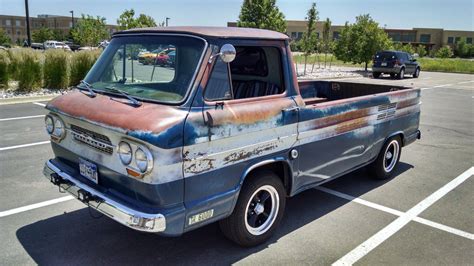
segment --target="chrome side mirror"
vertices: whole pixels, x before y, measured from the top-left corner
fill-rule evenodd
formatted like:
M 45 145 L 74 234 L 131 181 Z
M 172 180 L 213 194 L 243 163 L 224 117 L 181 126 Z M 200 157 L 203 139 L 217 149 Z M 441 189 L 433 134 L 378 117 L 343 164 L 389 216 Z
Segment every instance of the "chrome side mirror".
M 214 54 L 210 57 L 209 62 L 213 62 L 211 61 L 217 56 L 219 56 L 223 62 L 228 63 L 232 62 L 235 58 L 236 54 L 236 50 L 234 46 L 231 44 L 224 44 L 221 48 L 219 53 L 215 54 Z

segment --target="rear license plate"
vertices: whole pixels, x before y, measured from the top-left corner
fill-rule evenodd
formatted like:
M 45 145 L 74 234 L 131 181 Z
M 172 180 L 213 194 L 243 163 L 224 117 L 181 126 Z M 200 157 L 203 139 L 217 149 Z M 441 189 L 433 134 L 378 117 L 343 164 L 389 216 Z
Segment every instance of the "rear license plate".
M 79 166 L 80 174 L 83 176 L 96 183 L 98 183 L 98 177 L 97 166 L 94 164 L 88 161 L 81 158 L 79 158 Z
M 381 63 L 381 66 L 387 66 L 387 64 L 388 63 L 385 62 Z

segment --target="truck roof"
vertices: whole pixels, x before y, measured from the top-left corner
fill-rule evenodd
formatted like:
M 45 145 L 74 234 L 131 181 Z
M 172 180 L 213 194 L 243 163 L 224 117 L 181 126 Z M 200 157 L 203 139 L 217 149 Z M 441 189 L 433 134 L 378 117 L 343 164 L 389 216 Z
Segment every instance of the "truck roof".
M 251 28 L 229 27 L 212 27 L 190 26 L 173 26 L 171 27 L 159 27 L 141 28 L 133 29 L 117 32 L 113 35 L 119 35 L 131 33 L 173 33 L 186 34 L 197 35 L 205 37 L 220 38 L 227 38 L 250 39 L 262 39 L 285 40 L 290 38 L 285 34 L 269 30 Z

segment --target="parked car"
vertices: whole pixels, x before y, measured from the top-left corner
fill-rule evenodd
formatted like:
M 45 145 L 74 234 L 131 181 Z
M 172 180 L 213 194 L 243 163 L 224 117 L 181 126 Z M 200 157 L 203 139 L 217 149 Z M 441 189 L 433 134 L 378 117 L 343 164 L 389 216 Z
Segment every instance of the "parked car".
M 91 208 L 128 227 L 139 231 L 175 236 L 218 221 L 225 236 L 243 246 L 256 246 L 272 236 L 283 217 L 287 198 L 367 165 L 375 178 L 384 179 L 392 177 L 396 171 L 403 147 L 420 138 L 420 89 L 410 87 L 329 81 L 298 81 L 293 67 L 288 35 L 259 29 L 191 27 L 165 27 L 128 30 L 114 34 L 109 47 L 105 50 L 77 89 L 51 100 L 46 107 L 49 112 L 45 118 L 46 130 L 50 136 L 54 157 L 46 162 L 43 171 L 47 179 Z M 176 68 L 165 71 L 144 71 L 130 63 L 126 57 L 114 56 L 125 47 L 145 45 L 163 45 L 172 44 L 176 51 Z
M 421 66 L 413 56 L 406 52 L 400 51 L 382 51 L 375 54 L 373 61 L 373 65 L 372 69 L 374 78 L 379 78 L 381 74 L 390 74 L 391 78 L 396 77 L 402 80 L 406 74 L 412 75 L 414 78 L 418 78 L 421 70 Z
M 33 49 L 37 49 L 42 50 L 45 48 L 44 43 L 31 43 L 31 46 L 29 46 Z
M 82 47 L 78 44 L 76 44 L 70 41 L 67 41 L 63 43 L 65 43 L 65 44 L 69 46 L 69 47 L 72 51 L 76 51 L 80 49 L 78 48 Z
M 167 48 L 165 49 L 156 49 L 149 53 L 145 53 L 141 55 L 142 56 L 138 58 L 139 62 L 140 62 L 146 65 L 158 65 L 163 66 L 167 64 L 169 58 L 168 54 L 175 50 L 175 48 Z
M 176 55 L 176 51 L 172 50 L 174 51 L 171 51 L 168 55 L 168 59 L 166 65 L 171 66 L 169 67 L 174 67 L 175 65 Z
M 66 50 L 71 51 L 70 47 L 63 42 L 53 41 L 47 41 L 45 42 L 44 43 L 44 48 L 45 50 L 52 49 L 62 49 Z

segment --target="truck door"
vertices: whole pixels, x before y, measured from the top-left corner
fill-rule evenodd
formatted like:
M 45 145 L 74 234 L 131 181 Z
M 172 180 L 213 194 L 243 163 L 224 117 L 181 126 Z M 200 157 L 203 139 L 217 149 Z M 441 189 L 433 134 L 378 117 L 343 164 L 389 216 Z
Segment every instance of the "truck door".
M 193 105 L 200 107 L 200 112 L 192 111 L 186 122 L 184 155 L 185 197 L 185 207 L 195 209 L 194 203 L 208 207 L 213 204 L 205 201 L 209 200 L 217 200 L 224 204 L 214 210 L 214 217 L 223 213 L 218 212 L 230 211 L 234 199 L 226 198 L 233 196 L 238 188 L 244 173 L 251 165 L 280 157 L 287 157 L 288 151 L 296 143 L 298 115 L 293 98 L 287 95 L 286 87 L 281 64 L 283 50 L 278 47 L 265 47 L 259 44 L 259 46 L 235 45 L 237 52 L 235 60 L 229 64 L 225 63 L 217 56 L 211 64 L 209 78 L 203 85 L 204 91 L 197 91 Z M 212 52 L 217 53 L 219 47 Z

